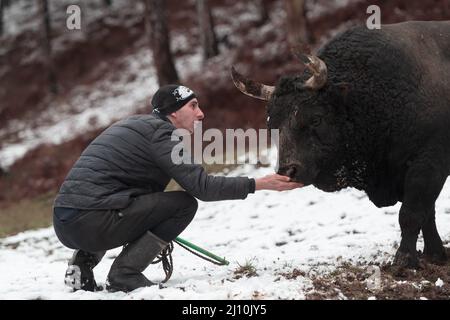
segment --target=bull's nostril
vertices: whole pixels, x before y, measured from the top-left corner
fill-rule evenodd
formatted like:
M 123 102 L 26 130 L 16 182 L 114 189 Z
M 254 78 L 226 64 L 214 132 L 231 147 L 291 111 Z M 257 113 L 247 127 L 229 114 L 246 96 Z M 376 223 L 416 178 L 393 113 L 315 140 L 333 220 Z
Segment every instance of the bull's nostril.
M 290 177 L 290 178 L 294 178 L 297 170 L 296 169 L 294 166 L 290 166 L 292 167 L 289 167 L 286 173 L 286 175 Z

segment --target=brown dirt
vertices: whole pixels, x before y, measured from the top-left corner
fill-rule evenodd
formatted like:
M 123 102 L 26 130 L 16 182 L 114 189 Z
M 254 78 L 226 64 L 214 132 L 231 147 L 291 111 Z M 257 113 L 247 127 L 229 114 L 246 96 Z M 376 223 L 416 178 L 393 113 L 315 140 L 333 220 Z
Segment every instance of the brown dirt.
M 368 270 L 367 265 L 354 265 L 347 263 L 342 264 L 333 272 L 322 275 L 311 276 L 314 288 L 306 295 L 306 299 L 314 300 L 323 299 L 341 299 L 345 297 L 352 300 L 365 300 L 370 297 L 374 297 L 378 300 L 405 300 L 425 298 L 435 300 L 450 299 L 450 260 L 444 265 L 438 265 L 430 264 L 422 258 L 420 260 L 422 268 L 418 270 L 405 270 L 399 275 L 398 269 L 390 264 L 380 265 L 380 287 L 368 290 L 367 282 L 371 274 Z M 288 279 L 294 279 L 297 277 L 293 274 L 283 275 Z M 443 285 L 439 287 L 435 284 L 438 279 L 443 280 Z M 298 273 L 295 268 L 293 273 L 304 276 L 305 272 Z M 450 248 L 447 248 L 447 253 L 450 257 Z
M 294 280 L 298 278 L 299 277 L 304 277 L 306 276 L 306 272 L 298 269 L 296 268 L 295 268 L 290 272 L 280 273 L 280 275 L 289 280 Z
M 83 134 L 72 140 L 61 144 L 56 147 L 53 145 L 44 144 L 30 151 L 21 159 L 14 163 L 8 172 L 4 173 L 0 178 L 0 208 L 5 207 L 19 201 L 49 192 L 55 192 L 62 183 L 67 173 L 84 149 L 103 129 L 93 131 Z

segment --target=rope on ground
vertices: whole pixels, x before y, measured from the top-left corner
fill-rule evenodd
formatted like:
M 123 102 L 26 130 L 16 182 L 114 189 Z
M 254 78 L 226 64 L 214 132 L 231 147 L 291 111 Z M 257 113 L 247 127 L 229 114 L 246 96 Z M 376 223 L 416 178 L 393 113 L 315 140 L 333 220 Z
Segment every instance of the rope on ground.
M 156 264 L 160 262 L 162 262 L 163 269 L 165 273 L 165 279 L 161 282 L 163 283 L 167 282 L 170 278 L 172 274 L 173 270 L 173 262 L 172 253 L 174 246 L 173 247 L 173 242 L 169 242 L 165 249 L 163 249 L 157 257 L 152 263 L 152 264 Z
M 162 262 L 163 269 L 165 273 L 165 279 L 161 283 L 167 282 L 170 278 L 173 272 L 173 263 L 172 252 L 174 248 L 173 242 L 177 243 L 180 246 L 189 252 L 207 261 L 217 265 L 224 265 L 224 263 L 217 262 L 202 255 L 193 251 L 183 244 L 176 240 L 172 240 L 160 253 L 152 263 L 152 264 L 156 264 Z

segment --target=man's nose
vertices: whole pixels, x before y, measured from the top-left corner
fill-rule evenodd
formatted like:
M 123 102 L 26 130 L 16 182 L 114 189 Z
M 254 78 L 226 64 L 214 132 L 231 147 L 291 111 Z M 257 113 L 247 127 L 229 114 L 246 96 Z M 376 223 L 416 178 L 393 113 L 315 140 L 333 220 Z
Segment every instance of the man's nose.
M 198 108 L 198 112 L 197 117 L 200 121 L 201 120 L 204 118 L 204 114 L 200 108 Z

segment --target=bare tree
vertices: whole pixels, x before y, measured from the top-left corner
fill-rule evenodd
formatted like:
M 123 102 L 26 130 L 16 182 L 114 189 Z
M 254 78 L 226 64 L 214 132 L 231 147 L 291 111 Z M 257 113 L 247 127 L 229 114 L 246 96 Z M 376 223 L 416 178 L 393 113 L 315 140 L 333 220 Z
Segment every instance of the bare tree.
M 40 12 L 42 19 L 42 31 L 43 35 L 42 40 L 42 46 L 44 57 L 45 64 L 48 75 L 48 80 L 50 92 L 56 94 L 58 91 L 57 81 L 54 63 L 52 58 L 51 39 L 51 33 L 50 16 L 48 4 L 48 0 L 39 0 L 39 6 Z
M 266 0 L 256 0 L 255 3 L 257 8 L 259 19 L 258 24 L 262 25 L 263 24 L 267 21 L 269 17 L 269 13 L 268 4 Z
M 214 25 L 210 7 L 209 8 L 208 0 L 197 0 L 197 10 L 199 23 L 199 27 L 201 42 L 203 50 L 203 61 L 206 62 L 210 58 L 215 56 L 219 54 L 217 39 L 214 29 Z
M 2 37 L 5 32 L 5 25 L 4 21 L 5 9 L 10 6 L 11 2 L 10 1 L 12 0 L 0 0 L 0 37 Z
M 179 81 L 178 75 L 175 68 L 170 48 L 170 37 L 167 25 L 166 9 L 164 0 L 144 0 L 145 8 L 146 28 L 153 54 L 154 65 L 156 69 L 157 73 L 158 82 L 160 86 L 172 83 L 178 83 Z
M 301 43 L 310 43 L 314 42 L 313 36 L 309 27 L 309 24 L 306 13 L 306 0 L 285 0 L 285 7 L 287 15 L 287 25 L 288 41 L 291 46 L 295 46 Z
M 3 19 L 5 3 L 5 0 L 0 0 L 0 38 L 3 35 L 4 25 Z

